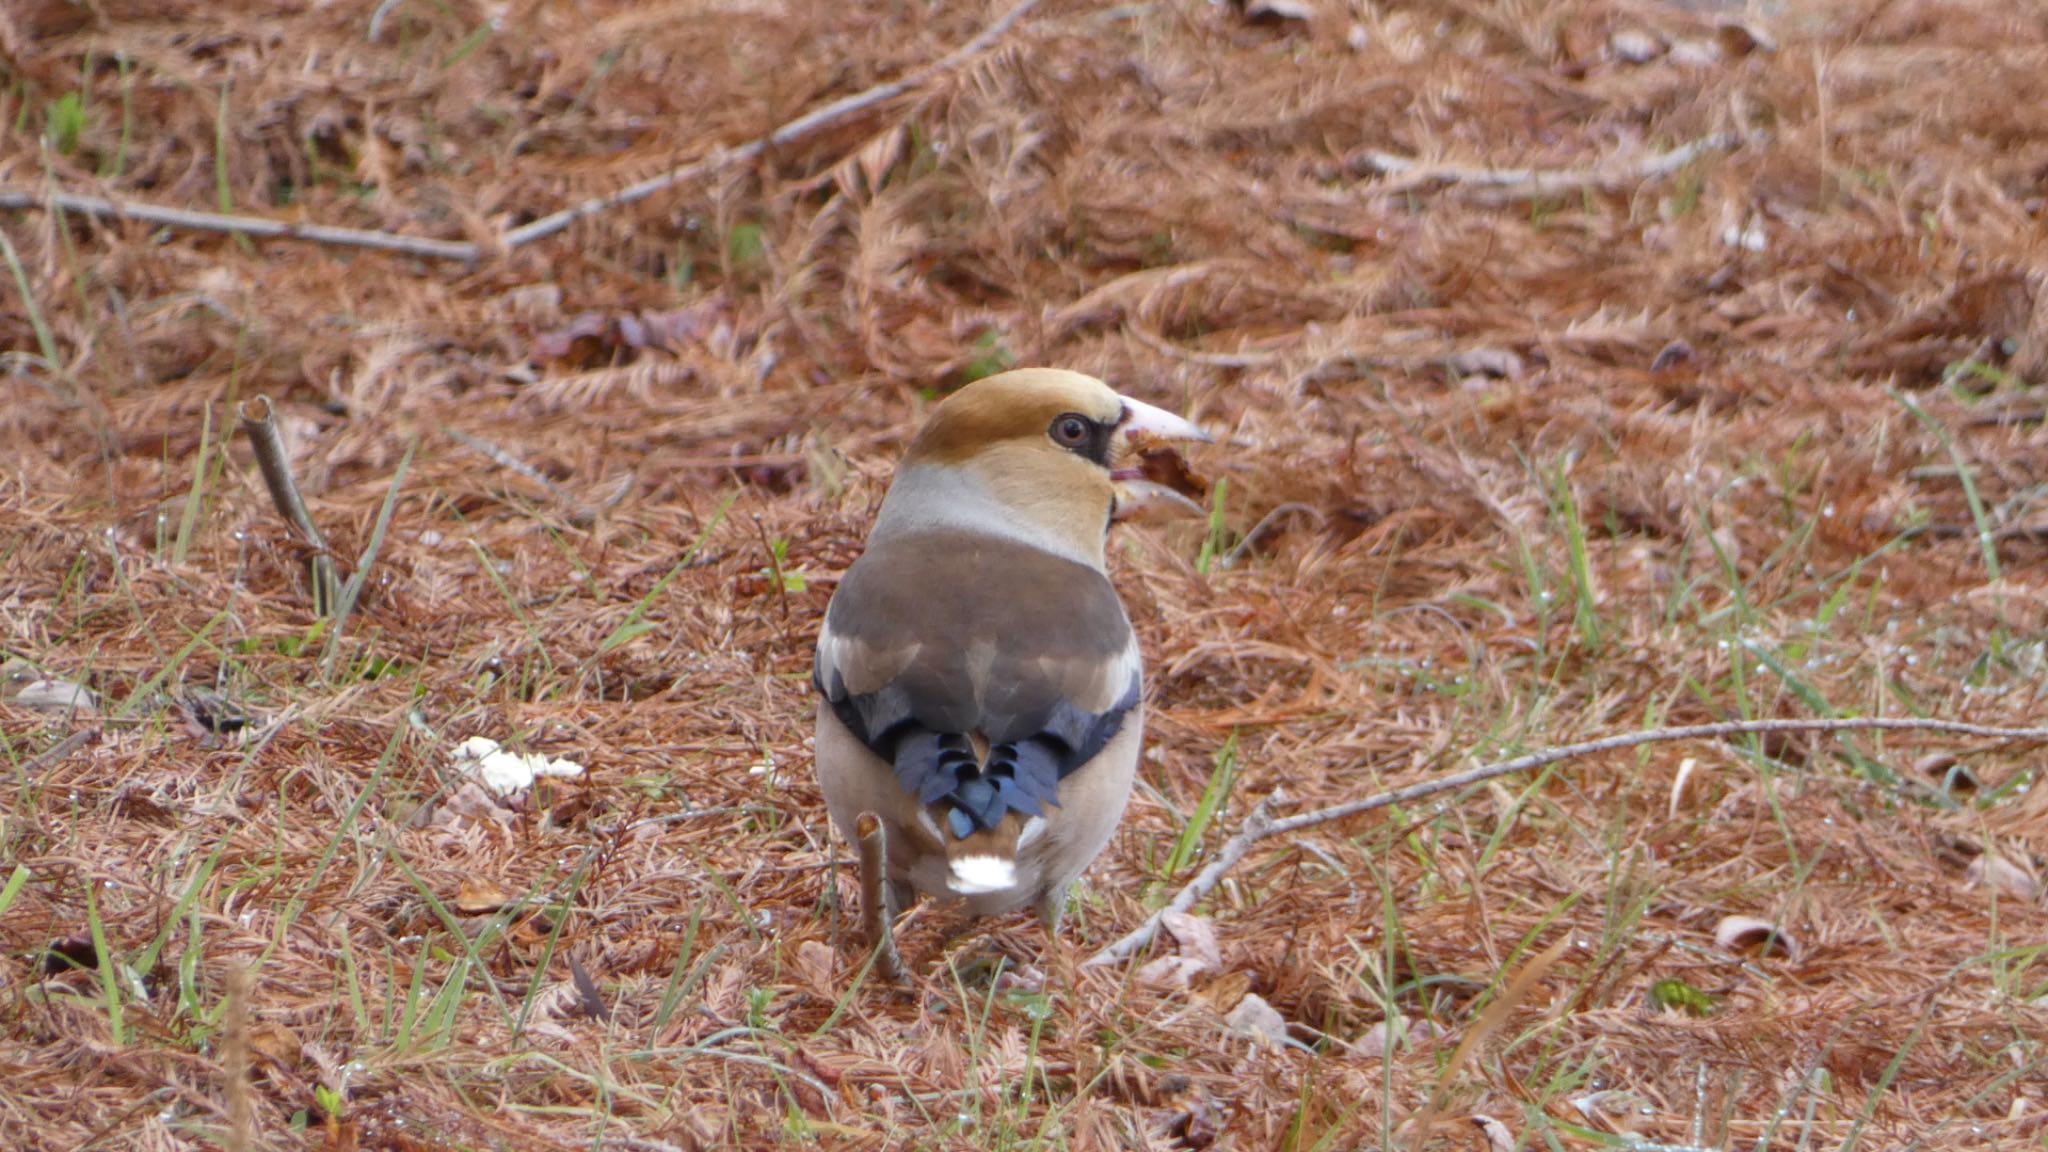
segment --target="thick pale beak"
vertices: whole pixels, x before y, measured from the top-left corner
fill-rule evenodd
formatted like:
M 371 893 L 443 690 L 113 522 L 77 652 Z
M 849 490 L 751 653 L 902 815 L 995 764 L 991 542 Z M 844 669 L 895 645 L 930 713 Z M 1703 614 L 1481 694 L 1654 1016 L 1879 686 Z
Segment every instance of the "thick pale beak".
M 1180 442 L 1212 443 L 1214 438 L 1189 421 L 1165 410 L 1128 397 L 1120 397 L 1124 407 L 1123 418 L 1115 430 L 1112 455 L 1119 465 L 1111 471 L 1115 495 L 1114 520 L 1166 518 L 1178 515 L 1206 516 L 1206 510 L 1180 491 L 1146 478 L 1135 457 L 1147 447 Z
M 1187 420 L 1162 409 L 1128 397 L 1119 396 L 1124 408 L 1124 417 L 1116 429 L 1116 435 L 1126 448 L 1134 442 L 1140 446 L 1147 439 L 1173 442 L 1187 442 L 1212 443 L 1214 438 Z

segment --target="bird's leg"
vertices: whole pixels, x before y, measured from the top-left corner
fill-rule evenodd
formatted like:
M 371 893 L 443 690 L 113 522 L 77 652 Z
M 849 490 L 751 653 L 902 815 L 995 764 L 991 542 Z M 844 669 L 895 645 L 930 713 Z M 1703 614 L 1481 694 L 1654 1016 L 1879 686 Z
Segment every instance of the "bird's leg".
M 1037 905 L 1037 911 L 1040 921 L 1049 940 L 1056 939 L 1070 885 L 1059 885 L 1048 888 L 1041 896 Z
M 882 978 L 892 983 L 903 983 L 906 975 L 893 935 L 894 901 L 890 899 L 894 885 L 887 883 L 885 874 L 886 842 L 884 827 L 880 819 L 872 812 L 863 812 L 857 817 L 855 827 L 861 875 L 861 917 L 863 933 L 869 946 L 875 951 L 875 964 Z

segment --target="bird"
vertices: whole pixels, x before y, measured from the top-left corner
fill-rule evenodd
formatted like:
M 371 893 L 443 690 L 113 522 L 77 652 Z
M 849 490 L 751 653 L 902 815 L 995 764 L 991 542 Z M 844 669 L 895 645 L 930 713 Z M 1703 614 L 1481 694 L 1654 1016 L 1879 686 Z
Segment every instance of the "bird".
M 1145 721 L 1143 666 L 1136 635 L 1106 569 L 1106 538 L 1112 522 L 1165 505 L 1200 509 L 1185 497 L 1143 477 L 1138 453 L 1166 444 L 1212 439 L 1190 420 L 1117 392 L 1094 376 L 1056 368 L 1024 368 L 965 384 L 934 407 L 902 457 L 860 556 L 843 574 L 828 605 L 815 647 L 815 769 L 832 824 L 860 850 L 863 930 L 891 979 L 903 971 L 889 930 L 898 912 L 919 896 L 963 903 L 978 917 L 1034 907 L 1049 935 L 1057 932 L 1068 889 L 1111 840 L 1133 787 Z

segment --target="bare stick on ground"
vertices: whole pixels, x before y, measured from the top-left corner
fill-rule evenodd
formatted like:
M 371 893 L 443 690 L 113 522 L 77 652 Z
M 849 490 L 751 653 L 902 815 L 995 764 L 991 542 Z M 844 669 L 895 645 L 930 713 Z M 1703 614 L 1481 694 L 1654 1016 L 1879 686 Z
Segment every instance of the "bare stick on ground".
M 1247 819 L 1242 829 L 1224 844 L 1213 859 L 1170 902 L 1129 933 L 1094 954 L 1084 963 L 1096 966 L 1127 958 L 1151 943 L 1167 915 L 1186 912 L 1215 889 L 1225 875 L 1259 842 L 1396 804 L 1407 803 L 1466 786 L 1579 757 L 1655 743 L 1761 733 L 1854 731 L 1858 730 L 1927 731 L 2011 741 L 2048 742 L 2048 728 L 2007 728 L 1931 719 L 1899 718 L 1841 718 L 1837 719 L 1794 719 L 1730 722 L 1643 731 L 1562 746 L 1278 820 L 1271 819 L 1263 802 Z
M 77 731 L 29 761 L 23 767 L 21 776 L 32 779 L 46 769 L 62 761 L 87 743 L 97 738 L 101 730 L 95 727 Z
M 672 187 L 708 176 L 850 119 L 874 107 L 916 89 L 956 69 L 989 48 L 1034 9 L 1040 0 L 1021 0 L 971 40 L 930 65 L 900 79 L 877 85 L 790 120 L 769 133 L 729 150 L 722 150 L 604 197 L 595 198 L 511 230 L 502 236 L 507 251 L 561 232 L 577 222 L 621 206 L 632 204 Z
M 309 568 L 316 616 L 326 617 L 337 607 L 337 586 L 333 559 L 323 535 L 313 521 L 297 488 L 269 398 L 263 394 L 242 402 L 240 416 L 271 496 L 281 515 L 297 529 L 310 551 Z
M 873 813 L 863 812 L 856 819 L 856 835 L 860 866 L 861 892 L 861 921 L 864 938 L 876 956 L 875 965 L 882 978 L 893 983 L 904 982 L 906 974 L 893 934 L 892 911 L 888 905 L 885 869 L 886 851 L 886 835 L 880 819 Z
M 442 430 L 457 443 L 489 459 L 501 467 L 537 484 L 554 500 L 568 511 L 572 523 L 585 526 L 595 520 L 595 513 L 582 507 L 573 496 L 540 471 L 496 444 L 453 427 L 447 427 Z M 621 489 L 621 496 L 631 488 Z
M 1699 139 L 1635 162 L 1584 169 L 1481 168 L 1430 163 L 1386 152 L 1368 152 L 1353 165 L 1390 177 L 1369 190 L 1379 193 L 1401 192 L 1433 184 L 1440 184 L 1481 190 L 1494 197 L 1540 197 L 1570 192 L 1582 188 L 1623 188 L 1675 172 L 1708 153 L 1733 149 L 1743 141 L 1741 135 L 1725 133 Z
M 243 235 L 261 239 L 295 239 L 333 246 L 353 247 L 470 263 L 478 261 L 484 252 L 477 244 L 401 235 L 387 232 L 298 223 L 175 208 L 115 199 L 56 192 L 45 194 L 0 190 L 0 210 L 53 209 L 103 219 L 129 220 L 185 230 Z

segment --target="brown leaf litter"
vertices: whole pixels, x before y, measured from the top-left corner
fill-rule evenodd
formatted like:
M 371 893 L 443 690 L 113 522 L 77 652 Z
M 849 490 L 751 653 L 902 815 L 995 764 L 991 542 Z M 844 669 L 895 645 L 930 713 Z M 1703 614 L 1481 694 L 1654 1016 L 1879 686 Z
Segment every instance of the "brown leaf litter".
M 1168 941 L 1125 965 L 1077 963 L 1143 920 L 1262 803 L 1283 817 L 1526 750 L 1656 725 L 1841 713 L 2030 725 L 2041 714 L 2048 472 L 2048 24 L 2026 0 L 1834 0 L 1787 9 L 1639 0 L 1501 6 L 1464 0 L 1095 6 L 1047 2 L 961 68 L 802 137 L 469 267 L 392 252 L 230 237 L 64 211 L 6 210 L 0 488 L 0 837 L 15 886 L 0 917 L 0 1128 L 23 1149 L 224 1147 L 244 1106 L 258 1148 L 972 1146 L 1044 1137 L 1076 1147 L 1374 1146 L 1399 1128 L 1431 1147 L 1595 1146 L 1587 1131 L 1714 1146 L 2039 1146 L 2048 806 L 2036 747 L 1879 732 L 1648 746 L 1258 844 Z M 0 13 L 9 75 L 0 186 L 480 244 L 941 60 L 1000 14 L 962 5 L 285 5 L 111 0 Z M 1070 365 L 1200 419 L 1220 440 L 1159 473 L 1223 515 L 1121 533 L 1112 564 L 1150 660 L 1153 744 L 1125 828 L 1090 878 L 1056 952 L 1023 921 L 962 928 L 922 912 L 905 930 L 913 991 L 861 987 L 844 847 L 828 837 L 808 765 L 810 638 L 921 413 L 947 389 L 1014 362 Z M 305 545 L 272 511 L 232 414 L 265 394 L 342 581 L 357 574 L 400 458 L 419 448 L 340 640 L 310 616 Z M 450 768 L 452 749 L 475 736 L 588 770 L 497 797 Z M 1186 872 L 1161 874 L 1233 734 L 1238 778 Z M 237 1060 L 221 1034 L 231 972 L 250 981 Z M 994 954 L 1037 970 L 1029 980 L 970 977 Z M 1698 993 L 1685 1012 L 1652 994 L 1666 980 Z

